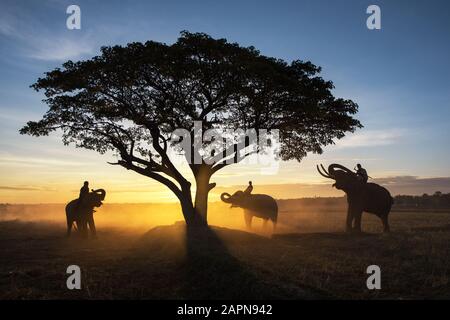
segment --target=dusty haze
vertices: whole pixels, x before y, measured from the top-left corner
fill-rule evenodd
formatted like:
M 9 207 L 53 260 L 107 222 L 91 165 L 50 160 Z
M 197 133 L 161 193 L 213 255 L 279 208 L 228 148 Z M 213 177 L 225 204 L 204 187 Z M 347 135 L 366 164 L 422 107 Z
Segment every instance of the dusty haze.
M 345 217 L 345 208 L 346 204 L 344 198 L 332 198 L 310 199 L 306 198 L 291 200 L 278 200 L 279 216 L 276 233 L 305 232 L 317 232 L 336 231 L 342 229 Z M 107 228 L 112 228 L 143 232 L 160 225 L 170 225 L 183 219 L 179 205 L 174 203 L 150 204 L 104 204 L 94 215 L 98 231 Z M 2 205 L 0 220 L 18 220 L 26 222 L 50 222 L 60 225 L 61 231 L 65 229 L 65 204 L 39 204 L 31 205 L 25 204 L 23 205 Z M 233 229 L 246 230 L 243 215 L 243 210 L 239 208 L 230 208 L 230 205 L 220 202 L 211 202 L 209 206 L 208 221 L 210 225 L 219 226 Z M 272 226 L 269 221 L 267 230 L 263 230 L 261 219 L 253 218 L 252 232 L 264 234 L 271 234 Z M 368 215 L 366 219 L 377 219 Z

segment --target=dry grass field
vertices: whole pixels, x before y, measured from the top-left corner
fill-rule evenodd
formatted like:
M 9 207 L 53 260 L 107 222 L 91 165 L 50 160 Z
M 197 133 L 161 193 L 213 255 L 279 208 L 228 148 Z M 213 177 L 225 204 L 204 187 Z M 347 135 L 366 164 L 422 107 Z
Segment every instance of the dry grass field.
M 3 214 L 0 223 L 0 299 L 165 299 L 198 299 L 259 299 L 263 298 L 284 299 L 431 299 L 450 298 L 450 213 L 416 212 L 391 212 L 391 234 L 382 234 L 380 220 L 366 213 L 363 217 L 363 235 L 345 234 L 343 230 L 345 214 L 343 210 L 334 208 L 290 207 L 282 206 L 276 233 L 271 237 L 270 230 L 263 230 L 261 221 L 256 220 L 251 233 L 245 231 L 242 213 L 237 209 L 231 210 L 223 204 L 212 203 L 210 213 L 210 231 L 199 234 L 189 234 L 178 216 L 177 210 L 169 205 L 153 206 L 135 205 L 132 209 L 124 207 L 106 207 L 96 213 L 99 235 L 97 240 L 65 237 L 64 217 L 59 206 L 22 208 Z M 73 263 L 82 268 L 82 290 L 71 290 L 66 289 L 66 267 Z M 373 264 L 379 265 L 381 269 L 382 289 L 371 291 L 366 288 L 366 267 Z

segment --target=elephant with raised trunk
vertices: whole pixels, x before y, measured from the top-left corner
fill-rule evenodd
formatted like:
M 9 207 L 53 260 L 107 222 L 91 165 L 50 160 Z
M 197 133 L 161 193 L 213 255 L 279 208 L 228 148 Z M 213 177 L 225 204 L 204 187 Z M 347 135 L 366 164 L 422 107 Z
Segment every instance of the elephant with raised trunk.
M 94 238 L 96 235 L 96 230 L 93 215 L 95 207 L 99 207 L 104 203 L 102 202 L 105 198 L 107 192 L 103 189 L 98 189 L 91 192 L 84 196 L 82 200 L 76 199 L 68 203 L 65 209 L 66 213 L 67 221 L 67 236 L 71 235 L 73 224 L 75 222 L 78 229 L 82 236 L 87 237 L 88 233 L 88 225 L 91 232 L 91 234 Z
M 382 220 L 384 233 L 390 231 L 388 220 L 388 216 L 393 203 L 393 198 L 387 189 L 375 183 L 366 183 L 360 180 L 354 172 L 343 166 L 338 164 L 330 164 L 327 171 L 322 165 L 317 167 L 318 172 L 324 177 L 335 180 L 334 187 L 345 192 L 347 196 L 348 208 L 346 223 L 346 230 L 360 232 L 361 230 L 361 223 L 362 213 L 366 212 L 374 214 Z
M 247 194 L 242 191 L 238 191 L 231 195 L 228 193 L 221 193 L 221 199 L 223 202 L 232 204 L 231 208 L 235 207 L 239 207 L 244 209 L 244 216 L 246 225 L 250 230 L 251 226 L 252 218 L 255 217 L 262 218 L 264 221 L 264 226 L 266 226 L 268 220 L 272 220 L 274 231 L 276 226 L 278 214 L 278 206 L 276 201 L 271 197 L 267 195 L 263 194 Z

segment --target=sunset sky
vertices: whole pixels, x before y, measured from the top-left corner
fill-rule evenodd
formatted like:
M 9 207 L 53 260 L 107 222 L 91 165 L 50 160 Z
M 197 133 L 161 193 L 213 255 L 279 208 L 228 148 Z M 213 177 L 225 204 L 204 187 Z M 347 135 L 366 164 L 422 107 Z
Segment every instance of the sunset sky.
M 61 65 L 64 61 L 86 59 L 98 54 L 101 46 L 151 40 L 174 43 L 182 30 L 207 33 L 216 38 L 222 37 L 245 46 L 254 45 L 262 54 L 290 61 L 294 59 L 310 60 L 323 68 L 322 76 L 334 82 L 336 96 L 351 99 L 359 104 L 361 110 L 356 116 L 365 127 L 326 148 L 322 155 L 310 155 L 301 162 L 282 163 L 275 175 L 260 175 L 261 167 L 248 165 L 233 165 L 221 171 L 212 179 L 219 184 L 210 197 L 210 201 L 217 201 L 219 192 L 245 185 L 249 179 L 254 181 L 255 192 L 269 193 L 278 198 L 294 198 L 306 196 L 336 196 L 344 194 L 331 188 L 331 183 L 316 173 L 315 164 L 339 162 L 351 168 L 361 162 L 375 180 L 386 185 L 393 194 L 418 194 L 437 191 L 450 192 L 450 146 L 449 142 L 450 98 L 450 5 L 449 1 L 274 1 L 270 4 L 262 1 L 147 1 L 97 1 L 16 1 L 0 0 L 0 203 L 24 203 L 65 202 L 76 197 L 83 181 L 88 179 L 93 187 L 105 187 L 108 191 L 107 202 L 163 202 L 176 200 L 169 190 L 158 183 L 116 166 L 110 166 L 111 156 L 63 145 L 57 134 L 38 138 L 19 135 L 18 130 L 29 120 L 38 120 L 47 109 L 41 101 L 43 95 L 29 88 L 43 73 Z M 382 16 L 382 30 L 368 30 L 366 26 L 366 8 L 371 4 L 379 4 Z M 75 3 L 81 7 L 81 30 L 67 30 L 66 25 L 66 7 Z

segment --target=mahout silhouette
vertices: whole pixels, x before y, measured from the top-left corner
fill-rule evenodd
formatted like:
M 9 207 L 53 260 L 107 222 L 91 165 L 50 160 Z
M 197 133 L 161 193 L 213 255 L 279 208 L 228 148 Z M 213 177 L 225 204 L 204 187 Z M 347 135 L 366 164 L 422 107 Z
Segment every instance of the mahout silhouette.
M 244 191 L 244 194 L 248 194 L 247 195 L 252 193 L 253 189 L 252 181 L 249 181 L 249 183 L 247 187 Z
M 357 176 L 362 182 L 367 183 L 369 177 L 367 173 L 366 169 L 364 169 L 359 162 L 355 168 L 355 171 Z
M 359 108 L 353 101 L 336 97 L 332 95 L 333 83 L 320 77 L 321 68 L 308 61 L 296 60 L 289 62 L 263 55 L 253 47 L 244 47 L 223 39 L 215 39 L 204 33 L 192 33 L 184 31 L 176 42 L 170 45 L 153 41 L 129 43 L 125 46 L 102 47 L 100 55 L 85 61 L 70 61 L 47 73 L 31 87 L 38 91 L 44 91 L 49 108 L 41 120 L 28 122 L 19 132 L 35 136 L 46 136 L 55 131 L 60 131 L 63 143 L 96 151 L 101 154 L 112 152 L 118 155 L 118 161 L 113 164 L 155 180 L 167 187 L 178 198 L 186 225 L 207 225 L 208 194 L 217 185 L 210 180 L 216 172 L 255 153 L 263 153 L 271 146 L 260 142 L 262 130 L 279 130 L 279 160 L 302 160 L 309 152 L 321 153 L 323 147 L 362 126 L 353 116 Z M 255 129 L 257 137 L 243 151 L 241 146 L 251 142 L 243 137 L 238 141 L 226 139 L 212 150 L 208 149 L 218 140 L 196 139 L 194 123 L 201 123 L 202 132 L 212 129 L 237 131 L 237 130 Z M 187 132 L 183 152 L 196 184 L 195 198 L 191 194 L 192 185 L 169 156 L 172 150 L 178 151 L 172 142 L 173 133 L 181 128 Z
M 366 212 L 374 214 L 382 220 L 384 233 L 390 231 L 388 220 L 388 216 L 393 203 L 393 198 L 387 189 L 375 183 L 366 183 L 360 179 L 356 173 L 339 164 L 330 164 L 327 171 L 322 165 L 317 167 L 318 172 L 325 177 L 336 181 L 332 186 L 345 192 L 347 196 L 348 209 L 346 223 L 346 232 L 352 231 L 361 232 L 361 223 L 362 213 Z
M 84 195 L 81 199 L 75 199 L 71 201 L 67 204 L 65 209 L 66 213 L 67 223 L 67 236 L 70 237 L 72 228 L 75 221 L 79 232 L 84 237 L 88 237 L 88 226 L 92 236 L 96 238 L 96 229 L 93 215 L 95 211 L 94 208 L 102 206 L 104 200 L 107 192 L 103 189 L 97 189 Z
M 220 197 L 223 202 L 232 204 L 231 207 L 239 207 L 244 209 L 244 217 L 247 228 L 251 229 L 252 218 L 256 217 L 260 218 L 264 220 L 264 228 L 266 225 L 268 220 L 272 221 L 274 230 L 275 230 L 277 221 L 278 213 L 278 206 L 276 201 L 271 196 L 263 194 L 251 194 L 241 191 L 236 191 L 232 196 L 228 193 L 222 193 Z
M 83 184 L 83 185 L 80 190 L 79 197 L 80 203 L 84 197 L 89 194 L 89 182 L 87 181 L 86 180 Z

